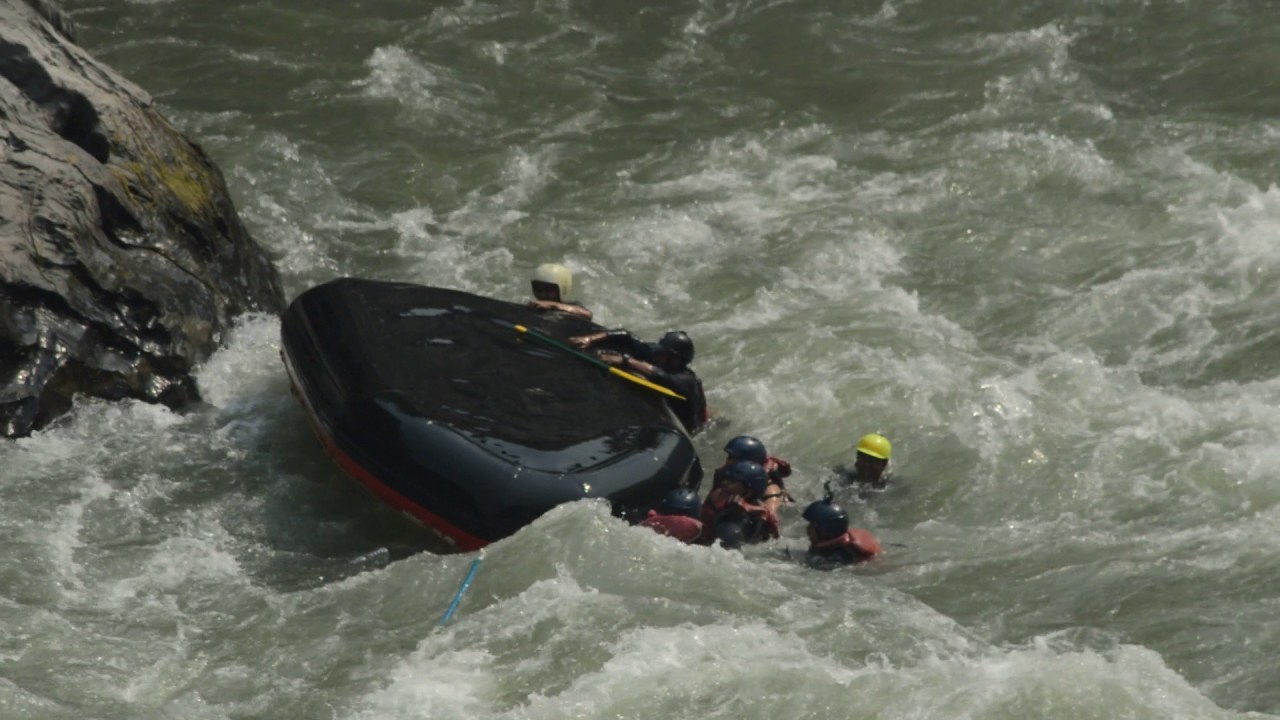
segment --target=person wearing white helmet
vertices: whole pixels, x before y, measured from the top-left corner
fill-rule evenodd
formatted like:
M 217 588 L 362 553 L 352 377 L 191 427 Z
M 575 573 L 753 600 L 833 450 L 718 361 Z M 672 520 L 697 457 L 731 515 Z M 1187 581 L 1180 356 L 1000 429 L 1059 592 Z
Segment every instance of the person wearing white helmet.
M 574 315 L 589 321 L 593 319 L 593 313 L 581 304 L 568 300 L 572 285 L 572 273 L 566 266 L 555 263 L 545 263 L 537 267 L 531 280 L 532 290 L 535 299 L 528 302 L 528 307 L 544 311 L 556 311 Z

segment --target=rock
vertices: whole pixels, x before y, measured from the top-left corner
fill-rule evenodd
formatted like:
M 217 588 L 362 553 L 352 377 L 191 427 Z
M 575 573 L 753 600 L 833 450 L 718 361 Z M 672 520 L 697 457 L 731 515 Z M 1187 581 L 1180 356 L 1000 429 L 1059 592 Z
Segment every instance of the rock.
M 199 147 L 183 137 L 155 110 L 151 97 L 75 45 L 69 18 L 46 0 L 0 0 L 0 433 L 10 437 L 26 435 L 68 410 L 77 393 L 111 399 L 136 398 L 177 409 L 199 398 L 191 371 L 214 351 L 237 315 L 253 311 L 280 313 L 284 305 L 280 279 L 270 259 L 251 237 L 236 214 L 221 173 Z

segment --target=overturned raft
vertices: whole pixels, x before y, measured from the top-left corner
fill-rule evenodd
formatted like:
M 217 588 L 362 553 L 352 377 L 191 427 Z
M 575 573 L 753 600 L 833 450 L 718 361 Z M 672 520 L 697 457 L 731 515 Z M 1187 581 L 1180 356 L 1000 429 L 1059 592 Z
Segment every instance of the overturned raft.
M 693 443 L 657 392 L 623 380 L 548 343 L 536 343 L 515 328 L 519 325 L 558 341 L 600 329 L 587 321 L 558 313 L 539 313 L 520 305 L 449 289 L 410 284 L 343 278 L 312 288 L 293 300 L 282 320 L 282 355 L 294 391 L 323 446 L 340 466 L 391 506 L 405 512 L 465 551 L 509 536 L 558 504 L 586 498 L 606 498 L 618 515 L 630 517 L 650 507 L 672 488 L 698 484 L 702 473 Z

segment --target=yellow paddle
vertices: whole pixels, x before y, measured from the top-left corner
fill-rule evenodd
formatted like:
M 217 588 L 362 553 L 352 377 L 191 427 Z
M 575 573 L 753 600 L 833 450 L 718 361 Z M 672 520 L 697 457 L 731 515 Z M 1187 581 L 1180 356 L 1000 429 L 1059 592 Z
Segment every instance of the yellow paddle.
M 578 357 L 607 370 L 612 374 L 679 400 L 686 400 L 685 397 L 667 388 L 652 382 L 645 378 L 610 365 L 600 360 L 561 343 L 536 331 L 519 324 L 512 325 L 519 332 L 542 342 Z

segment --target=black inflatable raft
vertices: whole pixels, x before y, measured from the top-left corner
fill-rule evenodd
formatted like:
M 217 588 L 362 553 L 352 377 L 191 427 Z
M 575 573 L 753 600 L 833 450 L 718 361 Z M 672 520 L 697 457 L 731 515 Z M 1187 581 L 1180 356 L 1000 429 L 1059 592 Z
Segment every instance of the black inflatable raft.
M 346 278 L 312 288 L 293 300 L 282 321 L 282 356 L 294 391 L 323 446 L 340 466 L 390 505 L 412 516 L 463 550 L 476 549 L 517 531 L 556 505 L 584 498 L 608 498 L 616 514 L 629 517 L 650 507 L 672 488 L 698 484 L 702 474 L 694 446 L 658 392 L 613 376 L 596 365 L 518 330 L 517 324 L 559 342 L 600 327 L 562 313 L 539 313 L 520 305 L 449 289 Z

